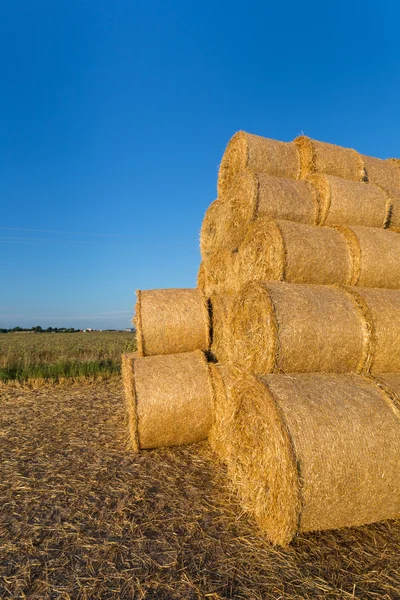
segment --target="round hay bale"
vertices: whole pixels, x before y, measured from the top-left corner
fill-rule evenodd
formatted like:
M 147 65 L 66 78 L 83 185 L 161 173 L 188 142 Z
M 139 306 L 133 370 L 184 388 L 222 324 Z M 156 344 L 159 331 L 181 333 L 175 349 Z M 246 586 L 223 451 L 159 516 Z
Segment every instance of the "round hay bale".
M 233 421 L 235 405 L 232 400 L 232 392 L 237 380 L 232 371 L 224 365 L 209 364 L 214 394 L 213 418 L 208 437 L 211 447 L 221 461 L 227 464 L 229 463 L 231 429 L 231 425 Z
M 358 375 L 314 374 L 269 375 L 263 378 L 245 377 L 233 387 L 234 417 L 229 420 L 230 437 L 227 458 L 232 482 L 239 494 L 244 508 L 254 518 L 261 530 L 272 543 L 286 546 L 298 532 L 356 526 L 400 516 L 400 423 L 399 414 L 390 396 L 376 383 Z
M 226 197 L 227 190 L 236 174 L 246 169 L 259 173 L 289 178 L 298 179 L 300 172 L 300 163 L 298 150 L 295 144 L 283 142 L 239 131 L 230 140 L 223 155 L 218 176 L 218 196 L 222 198 Z
M 239 283 L 238 278 L 238 252 L 226 249 L 214 253 L 207 258 L 204 262 L 205 266 L 205 275 L 204 292 L 207 298 L 219 294 L 229 294 L 238 291 L 238 287 Z
M 357 225 L 375 227 L 381 227 L 386 226 L 391 206 L 391 199 L 387 193 L 377 186 L 360 182 L 347 180 L 334 176 L 317 174 L 308 177 L 307 181 L 315 188 L 319 202 L 319 225 Z
M 122 371 L 129 425 L 130 446 L 136 452 L 142 449 L 193 443 L 206 438 L 212 422 L 213 391 L 209 369 L 204 355 L 200 350 L 188 353 L 173 354 L 160 356 L 138 357 L 133 354 L 123 355 Z
M 363 161 L 361 155 L 353 149 L 346 148 L 332 144 L 311 139 L 305 136 L 299 136 L 294 141 L 298 148 L 300 153 L 301 169 L 300 178 L 304 179 L 315 173 L 320 173 L 328 175 L 333 175 L 345 179 L 357 181 L 365 181 L 365 173 Z
M 358 372 L 364 369 L 370 354 L 370 323 L 366 320 L 364 307 L 355 295 L 335 286 L 323 286 L 300 284 L 250 282 L 234 297 L 229 324 L 230 342 L 230 359 L 233 366 L 247 372 L 262 375 L 273 372 Z
M 138 290 L 134 322 L 137 334 L 138 352 L 140 356 L 171 354 L 182 352 L 188 352 L 197 349 L 206 351 L 210 345 L 210 326 L 207 300 L 198 288 L 188 288 L 172 289 Z
M 211 352 L 220 363 L 225 363 L 228 359 L 228 342 L 229 336 L 228 325 L 231 307 L 233 299 L 233 295 L 223 294 L 225 295 L 215 295 L 211 296 L 210 301 L 211 310 L 212 336 Z
M 400 170 L 394 160 L 384 160 L 364 155 L 362 157 L 368 182 L 378 185 L 385 189 L 400 188 Z
M 353 264 L 348 242 L 342 233 L 335 229 L 326 227 L 321 227 L 281 220 L 273 221 L 263 218 L 259 218 L 251 224 L 238 252 L 239 260 L 239 274 L 241 287 L 250 281 L 283 281 L 301 283 L 332 284 L 353 284 Z
M 220 249 L 225 247 L 226 244 L 224 236 L 224 224 L 228 215 L 227 214 L 227 206 L 218 199 L 213 201 L 206 211 L 202 224 L 200 234 L 200 247 L 201 255 L 203 259 L 216 252 Z
M 286 219 L 299 222 L 314 224 L 318 219 L 318 198 L 313 186 L 304 181 L 295 181 L 285 178 L 274 177 L 263 174 L 255 174 L 248 170 L 240 173 L 232 180 L 227 193 L 227 205 L 229 209 L 226 214 L 225 229 L 225 238 L 230 247 L 237 247 L 242 240 L 250 223 L 256 218 L 263 217 L 271 219 Z

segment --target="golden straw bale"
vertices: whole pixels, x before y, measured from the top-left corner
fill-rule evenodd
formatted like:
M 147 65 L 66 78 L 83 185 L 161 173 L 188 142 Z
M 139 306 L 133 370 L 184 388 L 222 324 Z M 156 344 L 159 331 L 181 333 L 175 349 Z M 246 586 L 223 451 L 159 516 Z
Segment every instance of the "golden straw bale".
M 368 181 L 372 183 L 380 186 L 385 189 L 400 188 L 400 170 L 394 160 L 384 160 L 368 156 L 362 155 L 367 178 Z
M 228 323 L 233 297 L 233 295 L 223 294 L 225 295 L 212 295 L 210 299 L 212 331 L 212 338 L 211 351 L 212 353 L 220 363 L 226 362 L 228 359 L 228 345 L 227 345 L 229 337 L 228 327 Z
M 205 275 L 204 292 L 207 298 L 217 294 L 230 294 L 238 291 L 239 282 L 238 277 L 238 252 L 225 249 L 214 253 L 208 257 L 204 262 L 205 268 Z
M 213 396 L 214 400 L 212 424 L 208 436 L 209 442 L 212 448 L 216 453 L 221 461 L 227 463 L 230 451 L 231 435 L 231 425 L 233 422 L 235 405 L 232 400 L 232 391 L 238 380 L 227 366 L 221 365 L 209 364 L 214 393 Z
M 198 271 L 197 278 L 197 288 L 199 288 L 204 295 L 206 276 L 206 268 L 204 262 L 205 261 L 201 261 Z
M 352 256 L 347 239 L 341 232 L 333 228 L 315 226 L 281 220 L 273 221 L 263 218 L 259 218 L 251 224 L 245 237 L 238 250 L 239 262 L 239 278 L 242 286 L 249 281 L 283 281 L 301 283 L 334 284 L 354 284 L 353 277 L 353 265 Z
M 319 224 L 330 225 L 359 225 L 375 227 L 385 227 L 389 217 L 391 202 L 389 194 L 377 186 L 360 182 L 352 181 L 329 175 L 317 174 L 306 178 L 315 189 L 319 199 Z
M 255 174 L 248 170 L 241 172 L 231 180 L 228 190 L 226 203 L 229 208 L 226 213 L 224 229 L 224 236 L 227 245 L 233 248 L 241 242 L 251 221 L 262 216 L 272 219 L 286 219 L 299 222 L 314 224 L 318 222 L 318 200 L 317 193 L 312 185 L 304 181 L 295 181 L 285 178 L 274 177 L 263 174 Z
M 305 136 L 299 136 L 294 141 L 300 151 L 301 169 L 300 178 L 303 179 L 314 173 L 320 173 L 328 175 L 332 175 L 346 179 L 357 181 L 363 181 L 365 178 L 365 174 L 363 162 L 361 155 L 353 149 L 346 148 L 328 143 L 314 140 Z
M 212 422 L 213 391 L 209 369 L 204 355 L 200 350 L 195 352 L 145 357 L 137 357 L 133 354 L 123 356 L 122 371 L 128 416 L 130 445 L 135 452 L 141 449 L 193 443 L 206 438 Z
M 202 224 L 200 234 L 200 250 L 203 259 L 224 247 L 225 243 L 224 236 L 224 224 L 227 218 L 228 207 L 218 199 L 213 201 L 206 211 Z
M 300 174 L 300 162 L 298 149 L 295 144 L 278 141 L 247 133 L 243 131 L 239 131 L 232 137 L 227 146 L 222 159 L 218 176 L 218 196 L 224 198 L 234 176 L 245 169 L 249 169 L 254 172 L 263 173 L 280 177 L 298 179 Z
M 232 389 L 234 417 L 229 419 L 229 452 L 224 458 L 228 460 L 231 479 L 240 496 L 243 507 L 255 520 L 263 533 L 274 544 L 287 545 L 298 532 L 355 526 L 400 516 L 400 418 L 391 395 L 373 381 L 360 375 L 320 374 L 308 374 L 286 375 L 274 374 L 259 378 L 245 375 Z
M 353 293 L 348 293 L 339 287 L 284 283 L 280 282 L 270 283 L 250 282 L 234 297 L 229 324 L 229 335 L 230 359 L 233 366 L 258 375 L 262 375 L 273 372 L 310 372 L 314 371 L 341 372 L 350 372 L 361 371 L 370 355 L 370 344 L 369 323 L 365 321 L 364 310 L 357 302 Z
M 134 319 L 137 335 L 138 354 L 142 356 L 188 352 L 196 349 L 207 350 L 210 344 L 210 326 L 207 300 L 198 288 L 188 288 L 172 289 L 161 289 L 137 291 L 137 300 Z

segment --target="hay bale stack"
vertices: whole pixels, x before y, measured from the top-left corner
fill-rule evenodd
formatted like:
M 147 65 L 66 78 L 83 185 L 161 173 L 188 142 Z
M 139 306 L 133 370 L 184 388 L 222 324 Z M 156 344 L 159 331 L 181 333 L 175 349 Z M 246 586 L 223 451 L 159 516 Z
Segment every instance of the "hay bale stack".
M 396 196 L 394 193 L 390 194 L 376 185 L 353 181 L 330 175 L 316 174 L 306 178 L 314 188 L 318 197 L 319 207 L 319 225 L 357 225 L 375 227 L 387 227 L 389 222 L 392 203 Z
M 287 178 L 275 177 L 247 170 L 241 172 L 231 180 L 226 201 L 227 209 L 224 224 L 224 231 L 225 245 L 232 248 L 236 247 L 242 240 L 250 223 L 255 219 L 262 216 L 271 219 L 287 219 L 299 222 L 314 224 L 318 222 L 318 198 L 313 186 L 309 183 L 304 181 L 294 181 Z
M 230 319 L 230 360 L 232 365 L 247 372 L 259 375 L 275 372 L 338 372 L 400 372 L 400 290 L 349 288 L 300 284 L 250 282 L 234 297 Z
M 363 160 L 360 154 L 354 150 L 328 143 L 314 140 L 305 136 L 299 136 L 294 141 L 299 150 L 301 163 L 300 178 L 304 179 L 313 174 L 318 173 L 329 175 L 333 175 L 341 178 L 356 181 L 364 181 L 366 177 L 365 173 Z
M 221 363 L 227 362 L 229 357 L 229 349 L 228 345 L 229 335 L 229 330 L 228 326 L 231 308 L 233 299 L 233 295 L 226 295 L 213 295 L 210 299 L 212 331 L 212 338 L 211 351 L 215 358 Z
M 140 356 L 161 355 L 192 351 L 197 349 L 206 351 L 210 345 L 210 327 L 207 301 L 199 289 L 182 288 L 178 289 L 172 289 L 137 290 L 137 299 L 134 322 L 137 334 L 138 352 Z
M 392 394 L 388 394 L 381 386 L 359 375 L 327 375 L 317 374 L 281 375 L 275 374 L 260 378 L 246 376 L 232 390 L 235 406 L 234 416 L 229 421 L 230 435 L 228 453 L 222 456 L 228 460 L 232 482 L 239 493 L 244 509 L 250 513 L 269 540 L 278 545 L 287 545 L 298 532 L 355 526 L 400 516 L 400 414 L 392 398 L 400 391 L 399 384 Z
M 284 281 L 296 283 L 359 285 L 366 287 L 400 288 L 400 235 L 394 231 L 368 227 L 339 227 L 335 228 L 314 226 L 282 220 L 274 221 L 264 218 L 259 218 L 251 224 L 245 237 L 238 250 L 238 274 L 241 286 L 250 281 Z
M 138 358 L 134 353 L 123 355 L 122 371 L 129 425 L 130 446 L 136 452 L 142 449 L 193 443 L 205 439 L 211 426 L 212 420 L 213 390 L 208 364 L 203 353 L 197 350 L 195 352 Z
M 226 365 L 220 364 L 210 364 L 210 370 L 213 389 L 213 394 L 214 402 L 212 414 L 212 423 L 208 435 L 208 440 L 212 448 L 220 460 L 227 465 L 229 464 L 229 457 L 231 450 L 231 436 L 232 432 L 231 428 L 233 423 L 235 408 L 232 394 L 233 390 L 237 384 L 238 380 L 234 373 Z
M 384 189 L 400 189 L 400 170 L 394 160 L 384 160 L 364 155 L 362 155 L 367 178 L 368 181 L 382 187 Z
M 247 169 L 253 172 L 289 178 L 298 179 L 300 174 L 300 162 L 298 150 L 295 144 L 283 142 L 239 131 L 230 140 L 224 153 L 221 163 L 218 176 L 218 196 L 224 199 L 233 178 L 240 172 Z

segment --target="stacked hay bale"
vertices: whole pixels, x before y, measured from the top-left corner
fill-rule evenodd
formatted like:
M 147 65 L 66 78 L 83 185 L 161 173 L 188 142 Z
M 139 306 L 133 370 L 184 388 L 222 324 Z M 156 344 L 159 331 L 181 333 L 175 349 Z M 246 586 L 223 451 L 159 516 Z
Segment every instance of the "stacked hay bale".
M 400 515 L 400 374 L 400 267 L 400 162 L 363 156 L 353 150 L 300 137 L 289 144 L 241 132 L 231 138 L 222 160 L 218 180 L 218 197 L 206 212 L 200 235 L 201 262 L 197 290 L 156 290 L 138 293 L 136 320 L 139 356 L 124 356 L 123 372 L 130 419 L 132 445 L 135 449 L 196 441 L 208 434 L 211 445 L 224 463 L 244 506 L 272 542 L 285 545 L 300 531 L 357 525 Z

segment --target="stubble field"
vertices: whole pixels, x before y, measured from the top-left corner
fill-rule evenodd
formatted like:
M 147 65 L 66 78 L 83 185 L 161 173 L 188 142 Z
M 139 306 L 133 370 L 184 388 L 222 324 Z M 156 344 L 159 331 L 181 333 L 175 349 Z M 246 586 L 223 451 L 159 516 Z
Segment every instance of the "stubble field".
M 127 427 L 122 386 L 118 376 L 106 380 L 42 386 L 1 388 L 0 441 L 0 599 L 80 600 L 121 599 L 299 599 L 400 599 L 400 520 L 340 531 L 313 533 L 299 536 L 288 550 L 272 548 L 262 537 L 241 510 L 227 483 L 224 470 L 216 461 L 206 442 L 187 447 L 148 451 L 135 456 L 127 448 Z

